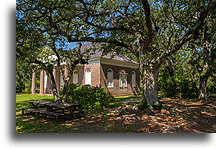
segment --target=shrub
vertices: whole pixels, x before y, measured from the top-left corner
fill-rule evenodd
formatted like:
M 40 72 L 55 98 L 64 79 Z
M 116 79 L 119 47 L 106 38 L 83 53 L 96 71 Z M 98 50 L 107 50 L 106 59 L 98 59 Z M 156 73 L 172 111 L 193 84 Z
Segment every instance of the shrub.
M 176 87 L 176 82 L 174 78 L 175 77 L 166 77 L 168 78 L 159 79 L 159 88 L 162 92 L 162 97 L 176 97 L 177 93 L 178 93 L 176 89 L 177 85 Z
M 76 85 L 72 83 L 70 84 L 69 84 L 68 88 L 67 97 L 68 95 L 67 102 L 71 103 L 80 104 L 81 106 L 81 108 L 89 110 L 98 108 L 102 108 L 106 107 L 109 103 L 110 102 L 111 102 L 113 98 L 110 94 L 105 88 L 101 87 L 92 87 L 88 85 L 86 85 L 76 86 Z
M 191 79 L 187 78 L 185 78 L 182 76 L 174 76 L 172 77 L 164 77 L 163 79 L 159 79 L 159 88 L 161 92 L 162 97 L 172 97 L 189 98 L 189 99 L 196 98 L 198 95 L 198 89 L 196 85 L 196 82 Z
M 198 89 L 195 82 L 194 81 L 190 81 L 190 80 L 185 79 L 181 81 L 181 83 L 180 81 L 178 85 L 179 89 L 178 87 L 179 90 L 178 97 L 185 98 L 190 98 L 188 99 L 196 98 L 198 95 Z

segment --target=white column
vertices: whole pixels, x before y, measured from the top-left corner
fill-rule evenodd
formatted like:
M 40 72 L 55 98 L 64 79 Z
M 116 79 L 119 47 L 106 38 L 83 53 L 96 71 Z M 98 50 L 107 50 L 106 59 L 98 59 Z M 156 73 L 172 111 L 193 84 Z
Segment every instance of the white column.
M 32 73 L 32 84 L 31 88 L 32 90 L 32 94 L 35 94 L 36 86 L 36 75 L 34 70 Z
M 47 93 L 48 83 L 48 77 L 46 73 L 44 75 L 44 93 Z
M 40 94 L 44 94 L 44 70 L 41 70 L 40 75 Z

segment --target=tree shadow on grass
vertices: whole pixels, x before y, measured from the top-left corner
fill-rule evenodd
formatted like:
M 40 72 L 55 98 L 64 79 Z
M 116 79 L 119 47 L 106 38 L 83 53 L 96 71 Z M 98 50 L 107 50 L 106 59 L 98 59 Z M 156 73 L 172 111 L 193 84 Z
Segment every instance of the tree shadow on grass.
M 64 119 L 56 121 L 55 119 L 49 118 L 43 116 L 33 115 L 28 114 L 26 115 L 17 115 L 16 122 L 16 132 L 19 133 L 64 133 L 69 132 L 75 130 L 72 128 L 70 128 L 64 125 L 65 121 Z
M 17 115 L 17 132 L 20 133 L 200 133 L 204 133 L 208 132 L 211 133 L 215 132 L 215 106 L 213 102 L 207 102 L 191 101 L 184 99 L 164 99 L 164 109 L 161 111 L 156 111 L 151 115 L 136 110 L 131 108 L 131 101 L 129 104 L 125 103 L 119 104 L 110 108 L 102 110 L 97 110 L 93 112 L 88 112 L 85 117 L 74 119 L 61 119 L 57 122 L 51 119 L 38 116 L 30 115 L 21 115 L 19 112 Z M 29 104 L 26 102 L 22 102 L 22 104 L 18 104 L 17 108 Z

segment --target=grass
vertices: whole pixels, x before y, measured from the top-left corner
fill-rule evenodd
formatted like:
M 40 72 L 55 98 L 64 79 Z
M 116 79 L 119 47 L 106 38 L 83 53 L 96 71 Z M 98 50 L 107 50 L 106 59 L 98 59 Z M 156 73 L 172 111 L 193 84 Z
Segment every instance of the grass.
M 16 96 L 16 100 L 17 102 L 22 101 L 36 100 L 43 99 L 53 99 L 53 96 L 47 96 L 36 94 L 17 94 Z
M 30 107 L 29 100 L 39 100 L 44 99 L 53 100 L 53 96 L 47 96 L 24 94 L 18 94 L 16 101 L 16 132 L 19 133 L 104 133 L 108 132 L 121 133 L 131 132 L 152 133 L 192 133 L 215 132 L 215 100 L 214 98 L 207 100 L 200 101 L 176 98 L 166 98 L 160 99 L 163 103 L 164 108 L 160 111 L 156 111 L 150 116 L 146 113 L 142 111 L 137 111 L 132 109 L 133 106 L 140 103 L 133 99 L 138 96 L 127 96 L 117 97 L 111 102 L 107 108 L 90 111 L 87 112 L 85 117 L 79 119 L 61 120 L 57 122 L 55 120 L 48 118 L 44 118 L 32 115 L 21 115 L 21 107 Z M 170 127 L 177 127 L 174 132 Z
M 22 115 L 21 112 L 23 107 L 31 107 L 31 106 L 28 102 L 28 101 L 33 100 L 54 100 L 53 96 L 47 96 L 36 94 L 17 94 L 16 97 L 16 132 L 19 133 L 63 133 L 76 131 L 80 126 L 88 127 L 92 125 L 92 123 L 88 123 L 88 122 L 81 123 L 75 126 L 69 126 L 71 127 L 65 126 L 65 122 L 57 122 L 51 119 L 43 118 L 31 115 Z M 138 96 L 122 96 L 120 97 L 115 97 L 111 103 L 109 104 L 109 108 L 120 106 L 120 105 L 121 104 L 116 102 L 123 101 L 128 99 L 132 99 Z M 101 110 L 97 110 L 96 112 L 91 115 L 91 116 L 95 117 L 106 116 L 106 114 L 101 114 Z M 78 131 L 80 132 L 84 132 L 86 131 L 80 130 Z M 90 131 L 93 129 L 86 129 Z M 106 124 L 102 122 L 101 122 L 101 124 Z
M 17 94 L 16 97 L 16 132 L 19 133 L 40 132 L 48 132 L 50 131 L 45 129 L 47 129 L 47 125 L 44 123 L 40 121 L 42 120 L 38 117 L 33 116 L 23 115 L 21 113 L 23 107 L 31 107 L 28 101 L 33 100 L 53 100 L 53 97 L 51 96 L 45 96 L 37 94 L 31 95 L 33 94 Z
M 126 96 L 119 96 L 114 98 L 113 101 L 113 102 L 117 102 L 131 99 L 139 97 L 141 97 L 141 95 L 130 95 Z
M 30 107 L 28 101 L 33 100 L 52 100 L 54 99 L 53 96 L 45 96 L 37 94 L 17 94 L 16 97 L 16 112 L 19 113 L 20 113 L 22 108 L 25 107 Z

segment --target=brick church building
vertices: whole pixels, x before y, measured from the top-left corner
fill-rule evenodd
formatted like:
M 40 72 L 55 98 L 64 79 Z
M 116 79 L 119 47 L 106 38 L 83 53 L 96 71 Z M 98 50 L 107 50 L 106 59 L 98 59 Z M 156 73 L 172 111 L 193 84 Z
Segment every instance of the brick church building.
M 94 51 L 96 52 L 92 55 L 90 57 L 88 64 L 78 64 L 73 72 L 72 78 L 70 78 L 72 83 L 79 85 L 90 85 L 94 87 L 106 87 L 110 93 L 114 96 L 118 96 L 136 94 L 139 92 L 139 75 L 138 64 L 127 57 L 123 55 L 117 55 L 113 56 L 112 54 L 102 55 L 102 52 L 98 51 Z M 44 70 L 41 70 L 40 75 L 40 94 L 51 94 L 50 81 L 49 77 L 46 74 Z M 56 81 L 57 89 L 58 91 L 63 85 L 63 80 L 60 73 L 59 69 L 56 67 L 53 71 L 54 76 Z M 32 93 L 35 93 L 36 86 L 35 85 L 35 72 L 32 75 Z M 91 48 L 94 46 L 90 43 L 82 45 L 81 50 L 82 51 L 89 48 Z

